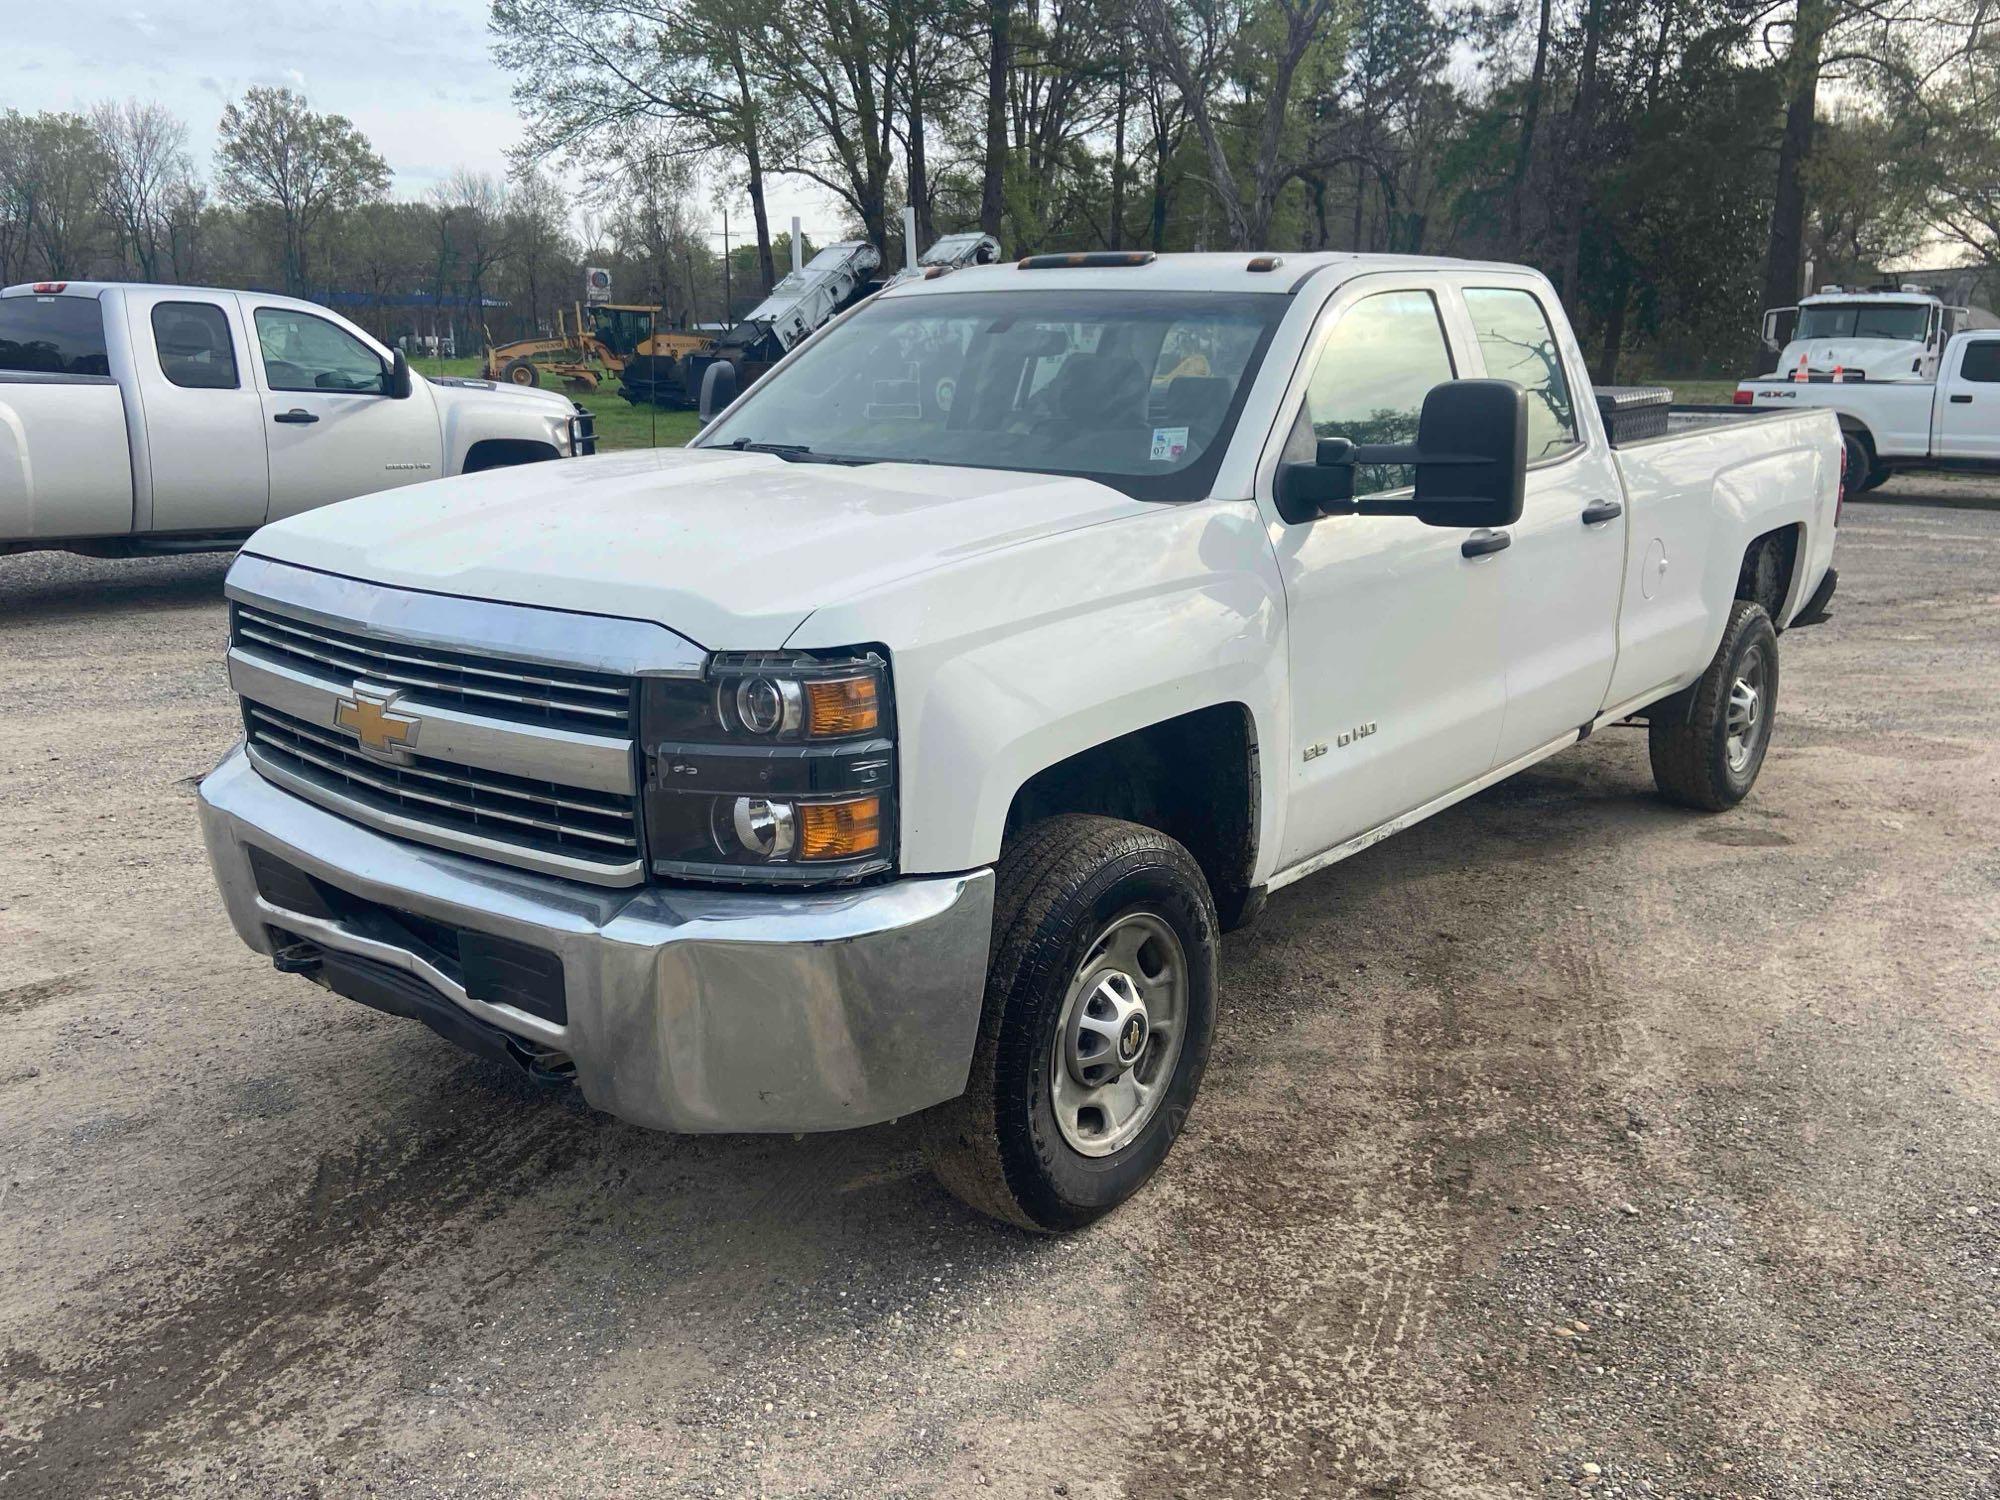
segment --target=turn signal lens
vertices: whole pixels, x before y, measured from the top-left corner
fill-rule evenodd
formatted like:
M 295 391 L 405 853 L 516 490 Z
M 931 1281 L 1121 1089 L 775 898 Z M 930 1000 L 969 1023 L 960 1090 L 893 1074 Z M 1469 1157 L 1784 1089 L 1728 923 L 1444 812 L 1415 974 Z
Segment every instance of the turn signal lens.
M 880 728 L 880 713 L 877 680 L 872 674 L 810 681 L 804 683 L 809 706 L 809 733 L 814 738 L 848 736 L 870 732 Z
M 798 857 L 804 860 L 844 860 L 877 852 L 882 845 L 881 800 L 877 795 L 842 802 L 804 804 L 797 807 Z

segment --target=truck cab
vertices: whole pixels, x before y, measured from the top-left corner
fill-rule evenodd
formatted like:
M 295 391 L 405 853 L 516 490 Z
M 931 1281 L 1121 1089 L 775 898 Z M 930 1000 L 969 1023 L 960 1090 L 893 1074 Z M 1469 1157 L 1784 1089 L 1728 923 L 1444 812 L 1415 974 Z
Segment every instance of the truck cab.
M 1778 355 L 1772 378 L 1796 379 L 1839 372 L 1847 379 L 1935 381 L 1943 348 L 1956 333 L 1983 327 L 2000 328 L 2000 321 L 1981 309 L 1950 304 L 1934 292 L 1909 283 L 1858 291 L 1830 285 L 1792 307 L 1770 309 L 1763 315 L 1764 347 Z

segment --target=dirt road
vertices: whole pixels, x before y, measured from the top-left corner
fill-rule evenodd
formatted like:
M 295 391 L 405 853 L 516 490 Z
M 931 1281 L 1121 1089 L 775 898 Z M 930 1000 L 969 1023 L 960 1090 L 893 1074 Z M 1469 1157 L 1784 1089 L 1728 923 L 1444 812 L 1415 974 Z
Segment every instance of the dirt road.
M 193 784 L 237 733 L 220 666 L 222 561 L 0 560 L 0 1449 L 0 1496 L 152 1493 L 554 1495 L 1458 1495 L 1995 1496 L 2000 1482 L 2000 503 L 1977 487 L 1905 479 L 1848 512 L 1833 622 L 1786 638 L 1780 724 L 1759 791 L 1734 814 L 1698 818 L 1653 798 L 1641 734 L 1616 730 L 1276 898 L 1261 925 L 1228 941 L 1219 1047 L 1194 1121 L 1162 1181 L 1109 1223 L 1065 1241 L 1034 1240 L 978 1221 L 930 1185 L 906 1125 L 813 1139 L 661 1138 L 519 1086 L 421 1031 L 277 975 L 237 943 L 214 900 L 193 820 Z

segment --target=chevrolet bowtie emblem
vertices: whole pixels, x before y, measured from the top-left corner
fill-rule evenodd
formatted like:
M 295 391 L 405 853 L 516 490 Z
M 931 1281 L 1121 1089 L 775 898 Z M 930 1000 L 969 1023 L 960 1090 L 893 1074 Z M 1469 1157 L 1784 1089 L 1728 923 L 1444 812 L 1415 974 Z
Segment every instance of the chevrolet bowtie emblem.
M 393 707 L 399 695 L 395 692 L 376 689 L 357 683 L 352 696 L 337 700 L 334 721 L 337 726 L 354 734 L 365 751 L 385 758 L 402 759 L 404 751 L 417 740 L 421 719 L 414 715 L 393 712 Z

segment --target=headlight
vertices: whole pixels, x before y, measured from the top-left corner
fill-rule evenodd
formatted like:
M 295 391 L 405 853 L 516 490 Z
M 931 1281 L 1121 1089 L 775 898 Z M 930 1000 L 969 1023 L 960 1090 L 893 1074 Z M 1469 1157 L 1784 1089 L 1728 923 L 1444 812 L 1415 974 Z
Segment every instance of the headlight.
M 646 756 L 648 854 L 655 873 L 673 877 L 732 881 L 827 882 L 860 878 L 892 867 L 895 822 L 893 711 L 887 661 L 878 651 L 860 649 L 829 654 L 774 653 L 715 655 L 700 679 L 648 679 L 642 693 L 641 730 Z

